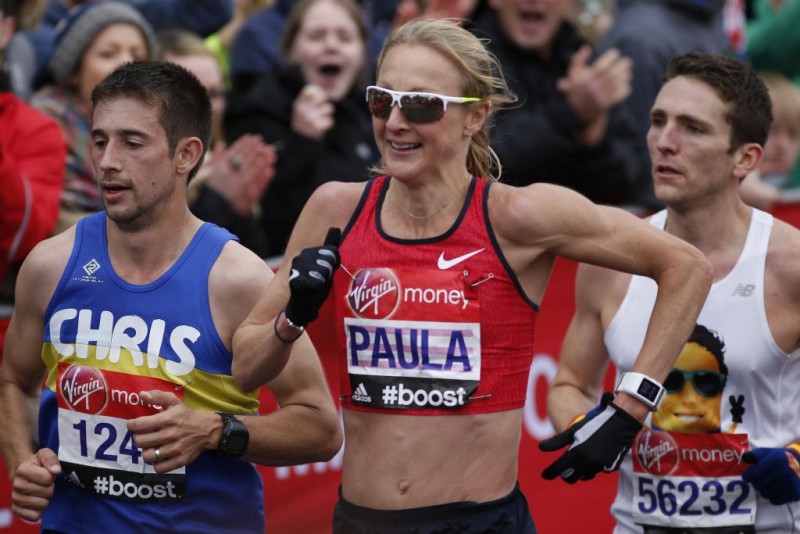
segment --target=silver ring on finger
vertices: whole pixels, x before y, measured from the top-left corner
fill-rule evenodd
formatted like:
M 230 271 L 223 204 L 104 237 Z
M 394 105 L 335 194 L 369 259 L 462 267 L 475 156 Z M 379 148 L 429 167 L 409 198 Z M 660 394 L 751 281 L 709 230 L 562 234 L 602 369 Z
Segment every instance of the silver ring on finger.
M 157 446 L 154 450 L 155 462 L 158 463 L 161 461 L 161 457 L 160 448 L 158 447 Z
M 236 171 L 240 170 L 242 166 L 242 160 L 239 156 L 235 155 L 229 159 L 231 165 L 234 169 Z

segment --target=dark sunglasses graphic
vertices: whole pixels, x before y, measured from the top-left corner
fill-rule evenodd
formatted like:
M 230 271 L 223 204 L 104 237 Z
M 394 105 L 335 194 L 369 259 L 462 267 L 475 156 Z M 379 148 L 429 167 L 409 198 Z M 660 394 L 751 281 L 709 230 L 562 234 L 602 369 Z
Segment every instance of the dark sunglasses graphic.
M 673 369 L 667 377 L 663 385 L 668 393 L 677 393 L 682 390 L 687 380 L 691 382 L 696 392 L 702 396 L 707 397 L 711 397 L 719 394 L 723 389 L 726 383 L 727 377 L 723 374 L 718 372 L 702 370 L 688 371 L 677 369 Z

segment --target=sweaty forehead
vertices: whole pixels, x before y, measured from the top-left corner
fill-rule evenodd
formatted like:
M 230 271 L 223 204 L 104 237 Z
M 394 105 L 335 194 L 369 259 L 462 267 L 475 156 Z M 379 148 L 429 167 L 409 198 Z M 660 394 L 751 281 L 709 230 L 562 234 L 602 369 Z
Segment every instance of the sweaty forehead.
M 401 91 L 420 91 L 453 95 L 459 95 L 460 87 L 460 75 L 455 65 L 443 55 L 434 49 L 424 45 L 400 45 L 391 49 L 385 56 L 378 74 L 377 82 L 380 86 Z

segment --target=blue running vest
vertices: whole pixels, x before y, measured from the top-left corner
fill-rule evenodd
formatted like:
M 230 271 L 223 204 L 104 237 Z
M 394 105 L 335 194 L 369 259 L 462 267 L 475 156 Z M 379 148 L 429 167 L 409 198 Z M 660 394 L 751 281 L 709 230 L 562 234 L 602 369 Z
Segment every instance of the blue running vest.
M 143 285 L 128 284 L 115 273 L 108 254 L 105 212 L 101 212 L 79 221 L 71 257 L 46 311 L 42 355 L 48 373 L 40 404 L 39 432 L 41 445 L 57 451 L 63 470 L 57 478 L 55 493 L 42 519 L 43 528 L 73 533 L 125 532 L 264 533 L 265 527 L 262 479 L 253 464 L 243 460 L 216 458 L 205 452 L 185 468 L 158 475 L 143 458 L 126 427 L 127 419 L 157 413 L 158 408 L 142 402 L 139 392 L 156 388 L 176 394 L 190 409 L 254 415 L 258 408 L 257 392 L 244 393 L 235 386 L 231 374 L 232 355 L 220 339 L 212 320 L 208 292 L 208 276 L 224 245 L 235 236 L 220 228 L 205 222 L 173 266 L 157 280 Z

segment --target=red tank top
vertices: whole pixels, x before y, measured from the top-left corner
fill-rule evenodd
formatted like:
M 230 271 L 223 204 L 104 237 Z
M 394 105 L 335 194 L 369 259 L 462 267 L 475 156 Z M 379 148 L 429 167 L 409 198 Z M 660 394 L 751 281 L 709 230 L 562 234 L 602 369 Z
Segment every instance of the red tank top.
M 339 353 L 342 406 L 353 410 L 418 415 L 472 414 L 514 409 L 524 406 L 538 306 L 525 296 L 516 277 L 500 251 L 488 218 L 487 201 L 491 182 L 473 177 L 464 205 L 454 225 L 442 236 L 418 240 L 405 240 L 389 237 L 383 230 L 379 216 L 390 180 L 387 176 L 371 180 L 344 234 L 340 248 L 342 267 L 335 275 L 333 294 L 337 328 L 336 339 Z

